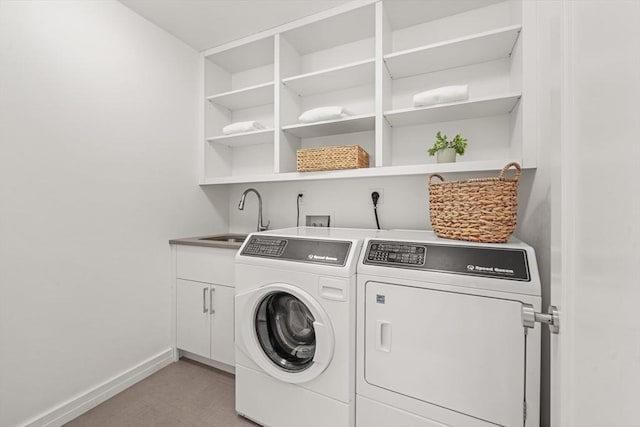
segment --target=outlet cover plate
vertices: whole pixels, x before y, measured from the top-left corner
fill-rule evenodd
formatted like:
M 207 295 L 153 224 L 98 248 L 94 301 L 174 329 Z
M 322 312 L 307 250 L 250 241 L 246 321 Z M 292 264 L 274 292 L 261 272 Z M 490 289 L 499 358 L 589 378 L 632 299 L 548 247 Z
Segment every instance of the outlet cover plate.
M 329 215 L 307 215 L 305 216 L 306 220 L 306 226 L 319 227 L 330 227 L 330 220 L 331 216 Z

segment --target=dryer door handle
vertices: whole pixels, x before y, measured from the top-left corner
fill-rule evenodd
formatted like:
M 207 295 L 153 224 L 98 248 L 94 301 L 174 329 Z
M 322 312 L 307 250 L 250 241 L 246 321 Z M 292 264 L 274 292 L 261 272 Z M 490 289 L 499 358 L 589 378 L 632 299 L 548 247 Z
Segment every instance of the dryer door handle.
M 376 350 L 387 352 L 391 352 L 391 322 L 387 321 L 377 320 L 376 337 Z

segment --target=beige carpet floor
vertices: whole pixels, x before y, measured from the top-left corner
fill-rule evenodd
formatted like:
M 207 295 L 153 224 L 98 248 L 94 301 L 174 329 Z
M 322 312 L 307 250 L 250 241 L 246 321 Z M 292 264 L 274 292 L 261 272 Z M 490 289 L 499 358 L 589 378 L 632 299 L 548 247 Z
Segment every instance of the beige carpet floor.
M 70 427 L 163 427 L 256 427 L 256 424 L 237 415 L 235 411 L 234 397 L 235 393 L 234 377 L 227 373 L 184 358 L 161 370 L 66 424 Z

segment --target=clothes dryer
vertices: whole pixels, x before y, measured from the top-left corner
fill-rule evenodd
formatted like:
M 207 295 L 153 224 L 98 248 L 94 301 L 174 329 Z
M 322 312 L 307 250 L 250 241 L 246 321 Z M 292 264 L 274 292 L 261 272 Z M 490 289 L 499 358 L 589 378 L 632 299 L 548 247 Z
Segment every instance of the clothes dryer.
M 481 244 L 440 239 L 430 232 L 412 231 L 389 231 L 365 242 L 358 268 L 356 423 L 358 427 L 539 426 L 540 342 L 540 324 L 530 329 L 523 320 L 523 312 L 540 311 L 541 299 L 540 283 L 534 250 L 515 238 L 504 244 Z
M 356 266 L 364 238 L 378 235 L 376 230 L 301 227 L 250 234 L 236 256 L 235 336 L 236 342 L 236 409 L 238 413 L 265 426 L 280 427 L 354 427 L 355 421 Z

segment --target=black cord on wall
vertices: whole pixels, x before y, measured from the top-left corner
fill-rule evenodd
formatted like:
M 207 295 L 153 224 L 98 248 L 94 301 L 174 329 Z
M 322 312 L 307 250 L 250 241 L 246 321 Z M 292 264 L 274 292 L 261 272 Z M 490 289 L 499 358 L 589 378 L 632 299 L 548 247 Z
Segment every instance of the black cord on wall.
M 296 226 L 299 227 L 300 211 L 300 200 L 303 196 L 302 192 L 297 195 L 296 201 L 297 209 L 297 217 Z
M 378 219 L 377 208 L 377 204 L 380 196 L 378 192 L 376 191 L 375 191 L 371 193 L 372 200 L 374 208 L 374 214 L 376 222 L 377 229 L 380 229 L 379 218 Z

